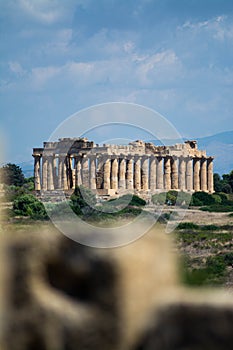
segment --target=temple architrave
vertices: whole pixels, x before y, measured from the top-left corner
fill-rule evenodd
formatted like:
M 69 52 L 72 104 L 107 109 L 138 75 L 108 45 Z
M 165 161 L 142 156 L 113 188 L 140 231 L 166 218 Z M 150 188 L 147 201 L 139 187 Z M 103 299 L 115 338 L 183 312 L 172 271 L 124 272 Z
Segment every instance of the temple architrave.
M 130 192 L 131 193 L 145 194 L 160 192 L 164 192 L 172 189 L 189 192 L 203 191 L 213 193 L 213 157 L 206 155 L 206 151 L 198 150 L 197 141 L 186 141 L 182 144 L 177 144 L 170 146 L 159 146 L 138 140 L 127 145 L 116 145 L 104 144 L 101 146 L 85 138 L 62 138 L 55 142 L 44 142 L 44 148 L 33 148 L 34 166 L 35 190 L 41 192 L 58 190 L 70 192 L 76 187 L 82 185 L 90 189 L 100 195 L 112 195 Z

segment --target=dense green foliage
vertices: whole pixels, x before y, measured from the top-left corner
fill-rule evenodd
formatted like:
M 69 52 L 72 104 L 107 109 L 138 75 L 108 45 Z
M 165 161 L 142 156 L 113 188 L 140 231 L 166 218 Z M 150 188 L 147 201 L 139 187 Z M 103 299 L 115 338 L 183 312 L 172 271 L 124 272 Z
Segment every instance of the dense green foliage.
M 18 196 L 13 202 L 13 210 L 16 215 L 24 216 L 28 216 L 33 219 L 43 220 L 48 218 L 46 211 L 43 204 L 33 195 L 31 194 L 25 194 Z
M 152 196 L 152 203 L 157 205 L 161 205 L 165 204 L 170 205 L 179 205 L 177 206 L 185 205 L 189 205 L 189 204 L 191 200 L 191 195 L 188 193 L 180 191 L 182 192 L 180 192 L 173 190 L 169 190 L 171 191 L 159 193 Z
M 215 212 L 229 212 L 233 211 L 233 201 L 227 198 L 229 196 L 224 193 L 218 193 L 210 194 L 203 192 L 196 192 L 192 194 L 192 199 L 190 205 L 191 206 L 196 206 L 201 207 L 200 209 L 204 211 Z
M 203 267 L 191 269 L 190 266 L 190 261 L 186 258 L 185 264 L 185 268 L 182 277 L 184 283 L 192 286 L 211 285 L 217 285 L 223 283 L 225 278 L 227 274 L 227 267 L 232 266 L 233 258 L 233 253 L 226 253 L 208 257 Z
M 25 178 L 24 180 L 24 175 L 21 168 L 15 164 L 9 163 L 0 168 L 0 174 L 1 182 L 4 184 L 11 186 L 21 186 L 24 184 Z
M 178 227 L 176 234 L 176 238 L 179 245 L 181 244 L 184 252 L 186 253 L 181 260 L 181 276 L 183 283 L 193 286 L 221 284 L 225 282 L 230 271 L 228 267 L 233 265 L 233 255 L 232 251 L 233 243 L 233 225 L 227 225 L 220 226 L 214 225 L 197 225 L 191 222 L 186 223 L 181 223 Z
M 107 202 L 113 204 L 119 206 L 117 205 L 126 206 L 137 206 L 139 207 L 144 206 L 146 205 L 146 201 L 138 196 L 131 194 L 126 194 L 116 199 L 111 199 Z
M 218 174 L 216 172 L 214 175 L 214 190 L 217 192 L 232 193 L 233 191 L 233 170 L 228 174 L 223 174 L 222 177 Z
M 73 210 L 77 215 L 79 215 L 86 212 L 92 212 L 96 204 L 96 197 L 94 193 L 89 189 L 84 187 L 85 186 L 80 186 L 74 189 L 74 191 L 70 198 L 72 211 Z

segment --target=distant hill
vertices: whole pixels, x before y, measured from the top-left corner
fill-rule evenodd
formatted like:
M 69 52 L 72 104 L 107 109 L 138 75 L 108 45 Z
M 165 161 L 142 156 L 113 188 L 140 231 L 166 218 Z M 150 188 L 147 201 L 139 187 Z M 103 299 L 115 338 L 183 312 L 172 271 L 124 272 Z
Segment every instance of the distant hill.
M 233 168 L 233 131 L 223 132 L 218 134 L 206 137 L 201 138 L 197 138 L 198 145 L 199 149 L 206 149 L 208 155 L 212 155 L 215 157 L 214 164 L 214 171 L 220 174 L 229 173 Z
M 31 177 L 35 174 L 33 174 L 34 170 L 33 172 L 34 163 L 33 159 L 27 162 L 23 162 L 18 164 L 16 164 L 20 166 L 24 174 L 24 175 L 26 178 Z

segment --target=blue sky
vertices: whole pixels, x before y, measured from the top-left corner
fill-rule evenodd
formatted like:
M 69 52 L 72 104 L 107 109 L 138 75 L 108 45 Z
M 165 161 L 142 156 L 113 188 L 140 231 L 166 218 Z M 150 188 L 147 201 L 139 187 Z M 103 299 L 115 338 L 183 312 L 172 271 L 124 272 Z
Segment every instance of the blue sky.
M 69 116 L 82 109 L 93 105 L 114 101 L 120 101 L 140 104 L 156 110 L 170 121 L 183 137 L 199 137 L 233 129 L 233 0 L 54 0 L 0 0 L 0 41 L 1 45 L 0 68 L 1 73 L 0 84 L 1 98 L 0 102 L 1 126 L 5 142 L 5 161 L 20 162 L 30 160 L 32 147 L 40 147 L 43 141 L 47 140 L 59 124 Z

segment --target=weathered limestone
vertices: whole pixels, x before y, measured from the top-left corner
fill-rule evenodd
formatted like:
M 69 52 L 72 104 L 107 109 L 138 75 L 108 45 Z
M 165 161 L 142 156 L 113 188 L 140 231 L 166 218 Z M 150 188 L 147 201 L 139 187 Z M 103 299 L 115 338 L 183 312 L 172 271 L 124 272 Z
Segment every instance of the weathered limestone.
M 166 157 L 164 160 L 164 178 L 165 188 L 166 190 L 170 190 L 171 188 L 171 159 L 170 157 Z
M 150 160 L 149 175 L 149 187 L 151 191 L 154 191 L 156 188 L 156 172 L 157 164 L 156 159 L 153 155 Z
M 58 160 L 55 154 L 53 157 L 53 177 L 54 189 L 57 189 L 58 187 Z
M 40 191 L 41 189 L 40 172 L 40 160 L 41 156 L 36 155 L 35 157 L 34 155 L 34 173 L 35 185 L 35 189 L 36 191 Z
M 180 159 L 179 166 L 179 183 L 178 187 L 181 191 L 185 191 L 186 187 L 186 183 L 185 179 L 186 173 L 186 167 L 185 160 L 182 156 Z
M 82 178 L 82 184 L 83 186 L 88 188 L 89 186 L 89 165 L 88 163 L 89 161 L 87 157 L 88 156 L 84 156 L 82 159 L 82 166 L 81 170 Z
M 213 193 L 214 191 L 213 174 L 213 159 L 211 156 L 209 159 L 208 157 L 207 170 L 208 174 L 207 177 L 208 191 L 209 193 Z
M 42 162 L 42 190 L 45 190 L 43 191 L 47 190 L 47 158 L 44 156 L 43 155 Z
M 120 159 L 119 168 L 119 189 L 125 189 L 126 187 L 126 180 L 125 176 L 126 172 L 126 168 L 125 159 L 123 158 Z
M 76 187 L 82 185 L 82 181 L 81 166 L 81 159 L 80 157 L 76 157 L 75 168 L 76 175 L 75 182 Z
M 63 163 L 62 181 L 62 186 L 64 190 L 68 190 L 68 180 L 67 165 L 67 157 L 63 157 L 62 161 Z
M 157 182 L 157 189 L 161 189 L 160 190 L 164 188 L 163 170 L 163 158 L 161 157 L 156 158 L 158 159 L 157 172 L 157 178 L 156 176 Z
M 52 156 L 49 156 L 48 158 L 47 175 L 47 189 L 51 191 L 52 190 L 54 190 L 53 175 L 53 160 Z
M 207 191 L 211 193 L 214 191 L 213 184 L 213 158 L 207 156 L 205 151 L 198 150 L 196 141 L 187 141 L 183 144 L 178 144 L 171 146 L 156 146 L 151 143 L 145 143 L 139 140 L 125 145 L 106 145 L 100 146 L 88 141 L 87 139 L 71 139 L 65 138 L 55 142 L 44 142 L 44 148 L 33 148 L 34 164 L 35 190 L 52 191 L 57 189 L 71 192 L 76 187 L 81 185 L 94 190 L 101 195 L 112 195 L 118 192 L 123 194 L 127 190 L 132 191 L 149 193 L 160 192 L 164 190 L 178 190 L 191 192 L 196 191 Z
M 133 160 L 131 159 L 127 159 L 126 168 L 126 188 L 130 190 L 132 190 L 134 188 L 133 185 Z
M 142 157 L 141 166 L 141 175 L 142 183 L 141 181 L 142 190 L 147 191 L 148 189 L 148 177 L 149 173 L 148 166 L 148 158 L 149 157 L 146 156 Z
M 172 157 L 171 160 L 171 188 L 175 190 L 177 190 L 179 188 L 178 181 L 178 161 L 177 157 Z
M 90 179 L 89 177 L 90 183 L 90 188 L 94 190 L 96 189 L 96 159 L 93 155 L 90 159 Z
M 207 192 L 207 159 L 203 158 L 201 161 L 201 168 L 200 172 L 201 171 L 200 175 L 201 177 L 200 176 L 201 184 L 201 191 Z
M 193 189 L 193 162 L 192 158 L 187 158 L 186 161 L 186 187 L 187 191 L 191 192 Z
M 140 157 L 136 157 L 134 160 L 134 186 L 137 191 L 141 190 L 141 161 Z
M 193 177 L 194 185 L 194 191 L 200 191 L 200 159 L 196 158 L 193 160 L 194 164 L 193 162 L 194 166 L 193 164 L 194 170 L 194 179 Z
M 99 189 L 103 188 L 104 176 L 104 160 L 102 156 L 99 156 L 97 159 L 98 163 L 97 167 L 96 182 L 97 189 Z
M 118 187 L 118 159 L 116 158 L 112 160 L 111 173 L 111 188 L 116 189 L 117 191 Z
M 63 164 L 63 160 L 61 156 L 59 156 L 58 161 L 58 180 L 57 185 L 58 189 L 60 189 L 61 191 L 62 187 L 62 178 Z
M 109 158 L 108 157 L 105 161 L 104 166 L 104 183 L 103 188 L 106 189 L 110 189 L 110 175 L 111 163 Z

